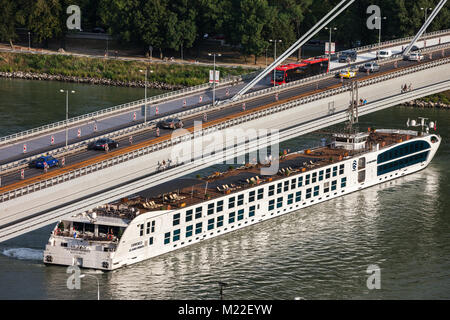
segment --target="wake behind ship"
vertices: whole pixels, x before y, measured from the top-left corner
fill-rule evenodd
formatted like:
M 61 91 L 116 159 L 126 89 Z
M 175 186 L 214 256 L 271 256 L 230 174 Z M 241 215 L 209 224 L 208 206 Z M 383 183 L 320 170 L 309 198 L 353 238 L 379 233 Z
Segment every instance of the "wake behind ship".
M 114 203 L 107 204 L 58 222 L 50 237 L 44 253 L 44 264 L 75 265 L 86 268 L 112 270 L 135 263 L 285 214 L 424 169 L 432 160 L 441 142 L 440 135 L 419 131 L 386 129 L 370 130 L 366 132 L 333 134 L 330 144 L 280 156 L 278 173 L 270 176 L 261 176 L 260 169 L 271 164 L 249 164 L 224 172 L 217 172 L 204 179 L 180 179 L 143 191 Z

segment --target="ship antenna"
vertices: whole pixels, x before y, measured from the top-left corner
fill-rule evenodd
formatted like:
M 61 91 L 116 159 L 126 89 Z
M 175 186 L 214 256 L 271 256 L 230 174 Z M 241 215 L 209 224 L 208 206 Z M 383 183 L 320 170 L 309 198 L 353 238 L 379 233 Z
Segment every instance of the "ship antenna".
M 351 92 L 350 93 L 351 99 L 348 110 L 348 123 L 346 127 L 346 129 L 349 133 L 353 133 L 353 125 L 358 122 L 359 118 L 358 107 L 358 99 L 359 95 L 358 92 L 358 88 L 359 86 L 357 81 L 352 81 L 349 87 Z

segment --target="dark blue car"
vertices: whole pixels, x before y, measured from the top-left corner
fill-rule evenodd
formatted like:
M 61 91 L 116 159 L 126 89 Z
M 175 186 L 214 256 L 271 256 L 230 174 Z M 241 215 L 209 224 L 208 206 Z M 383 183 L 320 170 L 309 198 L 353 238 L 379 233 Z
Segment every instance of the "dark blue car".
M 50 156 L 42 156 L 32 161 L 31 166 L 34 166 L 32 167 L 43 169 L 45 165 L 44 163 L 47 163 L 48 167 L 58 166 L 59 165 L 59 161 L 56 159 Z

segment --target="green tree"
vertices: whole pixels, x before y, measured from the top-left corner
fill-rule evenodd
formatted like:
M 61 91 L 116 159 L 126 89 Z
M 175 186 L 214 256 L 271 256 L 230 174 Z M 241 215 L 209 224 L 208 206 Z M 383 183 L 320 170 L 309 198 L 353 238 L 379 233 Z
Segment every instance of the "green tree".
M 189 0 L 172 0 L 170 2 L 169 11 L 175 15 L 171 18 L 176 21 L 170 29 L 173 33 L 168 35 L 168 38 L 172 40 L 167 46 L 172 49 L 188 48 L 192 47 L 197 35 L 196 18 L 197 13 L 195 8 L 194 8 Z
M 24 12 L 26 27 L 32 32 L 34 40 L 38 42 L 47 42 L 48 39 L 60 36 L 62 32 L 61 18 L 62 10 L 61 4 L 59 0 L 21 0 L 18 5 Z
M 139 39 L 135 21 L 139 17 L 139 13 L 142 8 L 140 0 L 100 0 L 99 3 L 98 14 L 103 25 L 107 27 L 108 33 L 117 36 L 118 40 L 120 41 L 129 43 L 138 41 Z
M 267 0 L 247 0 L 237 1 L 237 0 L 233 2 L 234 19 L 233 28 L 235 30 L 231 35 L 232 40 L 240 44 L 241 46 L 241 52 L 246 56 L 254 54 L 256 63 L 257 57 L 263 53 L 267 45 L 267 39 L 264 38 L 264 27 L 273 15 L 274 11 L 274 8 L 269 6 Z
M 15 30 L 17 24 L 17 20 L 21 20 L 23 24 L 23 18 L 21 19 L 20 15 L 16 15 L 16 8 L 15 1 L 11 0 L 0 0 L 0 8 L 2 8 L 0 11 L 0 41 L 4 41 L 15 40 L 17 37 Z

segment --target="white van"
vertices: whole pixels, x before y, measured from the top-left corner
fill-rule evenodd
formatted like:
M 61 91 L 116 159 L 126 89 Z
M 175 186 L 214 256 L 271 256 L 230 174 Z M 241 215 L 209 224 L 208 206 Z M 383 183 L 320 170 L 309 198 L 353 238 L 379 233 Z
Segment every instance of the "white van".
M 392 56 L 392 54 L 391 50 L 381 50 L 377 52 L 377 59 L 383 59 L 388 58 Z

